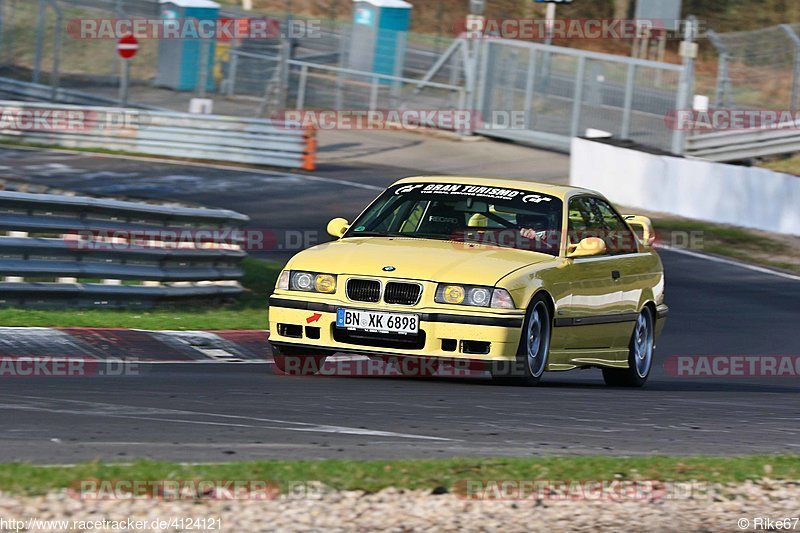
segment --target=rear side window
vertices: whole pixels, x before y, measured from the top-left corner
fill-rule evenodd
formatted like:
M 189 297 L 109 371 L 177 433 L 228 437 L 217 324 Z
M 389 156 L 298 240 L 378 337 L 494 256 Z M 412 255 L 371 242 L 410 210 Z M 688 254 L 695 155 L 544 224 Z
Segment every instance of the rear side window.
M 586 237 L 599 237 L 605 241 L 609 254 L 614 255 L 639 252 L 635 236 L 628 226 L 607 202 L 598 198 L 587 196 L 581 196 L 571 200 L 569 204 L 569 240 L 571 244 L 576 244 Z

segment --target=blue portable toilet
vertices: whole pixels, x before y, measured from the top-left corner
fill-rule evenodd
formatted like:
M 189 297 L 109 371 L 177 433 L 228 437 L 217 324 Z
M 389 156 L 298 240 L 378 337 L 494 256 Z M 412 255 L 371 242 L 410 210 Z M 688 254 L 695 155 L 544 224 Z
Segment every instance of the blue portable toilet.
M 396 76 L 402 76 L 412 5 L 408 2 L 401 0 L 354 0 L 354 10 L 353 27 L 348 66 L 352 69 Z
M 213 72 L 215 54 L 216 34 L 210 39 L 199 39 L 195 31 L 201 26 L 200 21 L 214 21 L 214 26 L 207 24 L 205 30 L 209 27 L 215 28 L 219 15 L 220 4 L 210 0 L 160 0 L 160 12 L 163 22 L 165 38 L 160 39 L 159 45 L 157 73 L 155 83 L 158 86 L 184 91 L 196 90 L 200 79 L 200 63 L 203 45 L 207 47 L 208 52 L 206 65 L 207 73 L 206 91 L 213 92 L 215 87 Z M 180 38 L 170 38 L 170 35 L 180 34 Z

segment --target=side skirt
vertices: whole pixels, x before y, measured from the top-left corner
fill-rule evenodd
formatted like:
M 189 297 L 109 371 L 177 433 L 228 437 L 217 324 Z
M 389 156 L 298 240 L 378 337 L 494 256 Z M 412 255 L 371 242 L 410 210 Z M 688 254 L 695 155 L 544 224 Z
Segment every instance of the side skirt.
M 550 360 L 556 362 L 548 363 L 547 371 L 567 371 L 584 366 L 618 368 L 628 368 L 628 350 L 606 349 L 593 349 L 591 350 L 551 350 L 550 355 Z

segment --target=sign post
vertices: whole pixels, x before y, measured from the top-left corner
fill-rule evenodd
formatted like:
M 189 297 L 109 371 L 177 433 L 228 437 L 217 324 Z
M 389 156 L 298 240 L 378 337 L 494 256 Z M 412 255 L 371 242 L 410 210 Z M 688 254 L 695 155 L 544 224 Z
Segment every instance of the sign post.
M 127 106 L 128 101 L 130 70 L 130 60 L 135 56 L 138 51 L 139 46 L 138 41 L 133 35 L 126 35 L 119 39 L 117 45 L 117 51 L 122 60 L 122 72 L 120 84 L 119 97 L 120 106 L 123 107 Z
M 545 44 L 549 45 L 552 44 L 553 36 L 553 32 L 556 16 L 556 6 L 559 4 L 571 4 L 573 0 L 535 0 L 536 3 L 547 3 L 545 21 L 546 29 Z

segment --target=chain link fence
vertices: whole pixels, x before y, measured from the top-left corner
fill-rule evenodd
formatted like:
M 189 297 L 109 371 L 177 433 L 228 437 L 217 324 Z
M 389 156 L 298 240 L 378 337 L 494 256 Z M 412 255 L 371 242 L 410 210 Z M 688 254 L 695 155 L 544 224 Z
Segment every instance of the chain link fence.
M 712 99 L 715 108 L 778 109 L 797 109 L 800 88 L 800 24 L 788 24 L 753 31 L 724 33 L 708 32 L 708 37 L 718 56 L 718 68 L 715 92 Z

